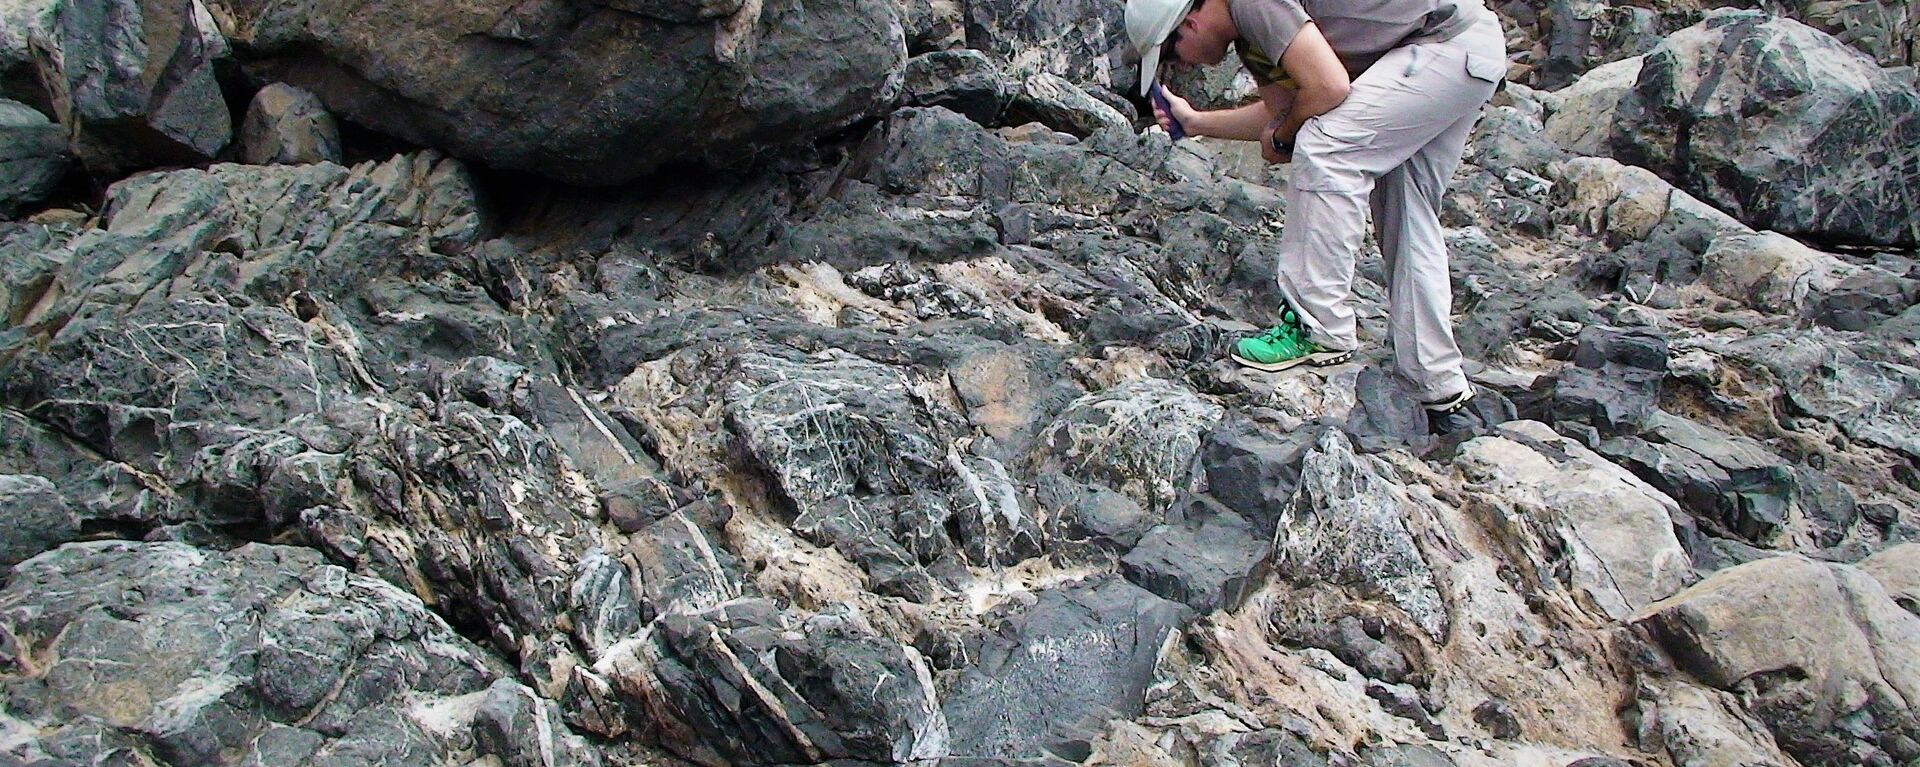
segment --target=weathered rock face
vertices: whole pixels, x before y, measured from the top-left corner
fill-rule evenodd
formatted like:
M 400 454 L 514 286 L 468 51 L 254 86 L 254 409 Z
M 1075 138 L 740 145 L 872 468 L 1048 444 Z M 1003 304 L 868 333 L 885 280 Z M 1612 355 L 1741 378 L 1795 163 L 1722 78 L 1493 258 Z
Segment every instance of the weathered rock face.
M 0 99 L 0 216 L 10 216 L 23 206 L 45 199 L 64 174 L 69 160 L 64 132 L 39 112 L 19 102 Z
M 162 0 L 33 0 L 8 4 L 0 13 L 9 32 L 0 39 L 0 70 L 12 69 L 17 73 L 0 81 L 2 96 L 49 108 L 66 130 L 71 150 L 92 173 L 108 178 L 159 165 L 200 163 L 215 157 L 231 140 L 232 118 L 215 78 L 214 63 L 228 55 L 227 45 L 203 3 Z M 32 63 L 33 78 L 24 76 L 27 62 Z
M 1275 543 L 1276 573 L 1294 582 L 1324 582 L 1349 587 L 1370 598 L 1395 605 L 1437 641 L 1446 635 L 1448 614 L 1433 579 L 1433 573 L 1409 530 L 1409 507 L 1415 504 L 1395 484 L 1384 479 L 1371 458 L 1356 456 L 1343 436 L 1331 431 L 1321 438 L 1312 452 L 1304 458 L 1301 484 L 1288 511 L 1281 517 Z
M 1817 2 L 1809 0 L 1793 0 L 1777 4 L 1785 14 L 1827 33 L 1870 56 L 1883 66 L 1895 67 L 1920 63 L 1920 6 L 1908 0 L 1840 0 L 1836 2 Z
M 1920 691 L 1920 616 L 1899 607 L 1886 588 L 1867 573 L 1850 566 L 1821 564 L 1797 557 L 1775 557 L 1728 569 L 1646 610 L 1636 619 L 1685 670 L 1718 689 L 1739 693 L 1796 760 L 1809 765 L 1896 764 L 1920 757 L 1915 733 L 1920 724 L 1911 702 Z
M 347 572 L 309 549 L 254 545 L 217 553 L 173 543 L 103 542 L 71 545 L 21 564 L 0 596 L 0 636 L 5 636 L 7 758 L 24 762 L 160 764 L 257 764 L 428 765 L 496 756 L 508 764 L 528 764 L 526 754 L 546 754 L 545 764 L 599 765 L 599 756 L 559 724 L 553 704 L 509 678 L 480 650 L 454 633 L 420 602 L 388 583 Z M 502 725 L 517 726 L 511 739 L 499 738 Z
M 1880 69 L 1874 62 L 1821 32 L 1794 21 L 1754 12 L 1723 12 L 1674 35 L 1645 56 L 1635 88 L 1622 100 L 1609 145 L 1614 157 L 1654 170 L 1688 192 L 1727 210 L 1750 226 L 1823 240 L 1897 244 L 1920 242 L 1920 220 L 1912 215 L 1920 189 L 1920 100 L 1910 80 Z
M 338 129 L 331 115 L 317 98 L 308 92 L 278 83 L 263 88 L 255 95 L 242 124 L 240 137 L 246 161 L 253 164 L 294 164 L 341 161 L 341 149 Z
M 732 165 L 766 147 L 804 142 L 873 114 L 893 99 L 906 58 L 897 3 L 882 0 L 834 0 L 824 3 L 777 2 L 525 4 L 498 2 L 453 6 L 400 3 L 348 6 L 292 0 L 239 0 L 216 4 L 249 72 L 310 90 L 340 117 L 496 168 L 521 170 L 581 184 L 620 184 L 668 164 Z

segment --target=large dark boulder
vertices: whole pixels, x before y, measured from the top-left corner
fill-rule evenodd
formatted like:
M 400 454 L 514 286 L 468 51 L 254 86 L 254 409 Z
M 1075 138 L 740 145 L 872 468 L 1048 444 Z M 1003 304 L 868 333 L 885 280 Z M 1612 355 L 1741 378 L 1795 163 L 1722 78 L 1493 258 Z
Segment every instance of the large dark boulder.
M 1686 191 L 1729 212 L 1752 227 L 1821 240 L 1897 244 L 1920 242 L 1920 117 L 1920 96 L 1910 78 L 1880 68 L 1874 61 L 1824 33 L 1797 22 L 1754 12 L 1720 12 L 1672 36 L 1645 57 L 1636 83 L 1620 103 L 1609 145 L 1614 157 L 1650 169 Z
M 519 3 L 497 0 L 469 3 L 377 2 L 345 5 L 304 0 L 229 0 L 216 3 L 247 71 L 261 80 L 279 80 L 314 92 L 337 115 L 414 143 L 432 146 L 492 167 L 527 171 L 575 183 L 616 185 L 671 163 L 731 164 L 753 157 L 758 149 L 810 140 L 876 113 L 897 91 L 906 56 L 898 4 L 881 0 L 672 3 L 652 2 Z
M 155 166 L 203 162 L 216 156 L 232 138 L 232 116 L 215 77 L 215 63 L 227 55 L 228 46 L 201 4 L 176 0 L 31 0 L 0 12 L 8 33 L 0 36 L 0 95 L 50 111 L 66 129 L 72 150 L 92 173 L 110 177 Z
M 897 764 L 945 756 L 949 744 L 947 720 L 939 709 L 926 660 L 913 649 L 877 635 L 856 616 L 837 612 L 807 616 L 781 609 L 764 600 L 746 598 L 698 612 L 676 612 L 662 617 L 641 640 L 622 644 L 591 670 L 576 669 L 576 684 L 597 686 L 618 694 L 611 726 L 626 728 L 700 765 L 765 765 L 816 764 L 843 759 Z

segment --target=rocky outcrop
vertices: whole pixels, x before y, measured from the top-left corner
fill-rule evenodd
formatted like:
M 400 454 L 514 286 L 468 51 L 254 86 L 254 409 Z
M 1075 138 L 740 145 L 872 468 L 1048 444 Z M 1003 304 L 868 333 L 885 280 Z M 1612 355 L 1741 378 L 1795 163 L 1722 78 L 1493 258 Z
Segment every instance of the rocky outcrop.
M 581 184 L 616 185 L 670 164 L 733 165 L 763 149 L 805 142 L 875 114 L 893 99 L 906 58 L 898 4 L 880 0 L 836 0 L 825 4 L 718 2 L 687 5 L 633 2 L 516 4 L 502 1 L 457 7 L 404 2 L 352 7 L 276 0 L 223 0 L 214 4 L 248 72 L 265 81 L 281 81 L 313 92 L 339 117 L 495 168 L 525 171 Z
M 429 764 L 496 757 L 506 764 L 599 765 L 600 757 L 560 723 L 553 704 L 505 675 L 484 652 L 453 632 L 419 601 L 390 584 L 330 565 L 314 550 L 254 545 L 218 553 L 177 544 L 114 542 L 69 545 L 21 564 L 0 596 L 0 637 L 4 635 L 9 758 L 83 764 L 108 759 L 145 764 L 230 763 Z
M 1800 23 L 1755 12 L 1722 12 L 1672 36 L 1645 56 L 1636 85 L 1620 104 L 1609 146 L 1614 157 L 1649 169 L 1756 228 L 1828 241 L 1907 244 L 1920 241 L 1920 223 L 1910 213 L 1919 197 L 1920 100 L 1910 80 L 1880 69 L 1873 61 L 1824 34 Z
M 0 70 L 13 69 L 0 95 L 48 109 L 65 129 L 72 153 L 93 173 L 107 179 L 150 167 L 204 162 L 215 157 L 231 141 L 232 118 L 215 77 L 215 63 L 229 55 L 226 43 L 204 3 L 130 0 L 33 0 L 9 4 L 1 13 L 9 32 L 0 39 Z M 24 75 L 30 61 L 32 77 Z
M 253 164 L 298 164 L 320 162 L 340 163 L 342 159 L 338 128 L 323 104 L 311 93 L 276 82 L 258 91 L 249 106 L 241 127 L 240 141 L 246 161 Z
M 966 3 L 966 39 L 969 48 L 981 50 L 1022 74 L 1048 73 L 1078 84 L 1125 92 L 1137 89 L 1137 69 L 1123 64 L 1121 52 L 1126 45 L 1122 5 L 1074 0 L 1046 0 L 1036 3 L 1019 3 L 1003 0 Z

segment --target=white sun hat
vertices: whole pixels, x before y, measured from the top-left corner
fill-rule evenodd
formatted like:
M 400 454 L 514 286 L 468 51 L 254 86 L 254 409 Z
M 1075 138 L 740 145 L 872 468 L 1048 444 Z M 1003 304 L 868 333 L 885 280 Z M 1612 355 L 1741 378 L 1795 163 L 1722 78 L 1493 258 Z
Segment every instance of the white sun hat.
M 1140 95 L 1146 96 L 1155 80 L 1164 42 L 1185 18 L 1193 0 L 1127 0 L 1125 11 L 1125 23 L 1130 42 L 1135 52 L 1141 56 L 1140 79 Z

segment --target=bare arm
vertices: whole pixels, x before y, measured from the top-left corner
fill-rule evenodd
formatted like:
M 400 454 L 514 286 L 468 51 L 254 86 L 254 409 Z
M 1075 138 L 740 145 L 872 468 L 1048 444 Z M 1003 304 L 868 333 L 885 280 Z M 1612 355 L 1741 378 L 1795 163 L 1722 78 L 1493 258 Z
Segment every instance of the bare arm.
M 1193 109 L 1187 100 L 1167 89 L 1165 93 L 1172 112 L 1171 118 L 1179 120 L 1189 135 L 1253 141 L 1258 139 L 1263 129 L 1273 121 L 1275 115 L 1264 101 L 1222 110 L 1201 111 Z M 1154 109 L 1156 118 L 1162 127 L 1170 131 L 1169 116 L 1155 105 Z
M 1272 162 L 1288 159 L 1272 148 L 1272 137 L 1277 136 L 1284 142 L 1291 143 L 1306 120 L 1330 111 L 1346 98 L 1351 88 L 1351 82 L 1343 65 L 1316 25 L 1309 23 L 1299 32 L 1282 57 L 1282 66 L 1297 86 L 1288 109 L 1277 115 L 1277 119 L 1263 130 L 1260 138 L 1263 155 Z

